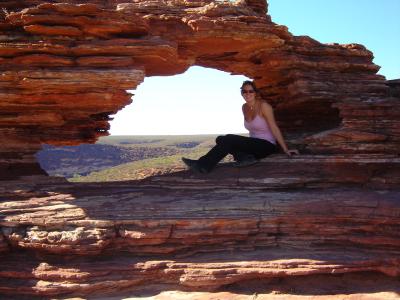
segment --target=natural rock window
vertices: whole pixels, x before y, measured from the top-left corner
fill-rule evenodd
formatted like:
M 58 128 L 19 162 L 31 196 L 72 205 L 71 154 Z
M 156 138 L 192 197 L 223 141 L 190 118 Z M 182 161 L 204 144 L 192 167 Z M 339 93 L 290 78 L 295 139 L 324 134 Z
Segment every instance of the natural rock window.
M 81 178 L 93 172 L 97 172 L 125 164 L 129 164 L 118 169 L 132 167 L 132 171 L 122 172 L 120 179 L 137 179 L 136 171 L 137 165 L 130 163 L 161 157 L 168 157 L 179 154 L 179 150 L 193 148 L 199 145 L 203 139 L 196 138 L 192 141 L 189 137 L 180 137 L 184 142 L 175 142 L 173 137 L 152 137 L 147 135 L 182 135 L 236 133 L 244 133 L 244 129 L 241 108 L 243 101 L 239 89 L 243 81 L 249 79 L 243 76 L 233 76 L 225 72 L 198 67 L 192 67 L 181 75 L 148 77 L 135 90 L 127 91 L 133 94 L 132 103 L 116 114 L 111 116 L 110 131 L 112 139 L 102 139 L 96 145 L 87 144 L 59 147 L 45 146 L 36 155 L 42 168 L 50 175 L 65 177 L 70 180 L 94 180 L 98 181 L 101 175 L 97 173 L 89 178 Z M 165 163 L 165 168 L 174 166 L 181 161 L 176 158 L 169 158 L 171 163 Z M 104 120 L 110 117 L 106 113 L 93 116 L 96 120 Z M 117 175 L 103 180 L 118 179 Z M 153 162 L 149 161 L 149 168 L 154 167 Z M 214 141 L 214 136 L 207 139 Z
M 372 53 L 360 45 L 325 45 L 307 37 L 294 37 L 286 27 L 272 23 L 267 11 L 267 2 L 260 0 L 222 2 L 188 0 L 110 1 L 109 0 L 1 1 L 6 12 L 0 15 L 0 177 L 0 183 L 0 297 L 22 299 L 87 297 L 184 299 L 192 296 L 206 299 L 259 298 L 361 298 L 393 299 L 399 296 L 400 253 L 399 249 L 400 207 L 400 115 L 399 82 L 376 74 L 379 67 L 372 63 Z M 246 76 L 255 80 L 265 98 L 272 102 L 282 126 L 301 150 L 301 155 L 290 158 L 278 153 L 251 167 L 242 169 L 224 165 L 205 176 L 181 169 L 175 172 L 127 182 L 75 183 L 45 175 L 36 162 L 34 155 L 44 144 L 71 146 L 94 142 L 109 131 L 109 117 L 130 103 L 130 94 L 125 90 L 136 89 L 147 77 L 180 74 L 192 66 L 201 66 Z
M 183 73 L 175 76 L 163 76 L 147 77 L 133 92 L 132 103 L 113 116 L 114 120 L 110 124 L 110 134 L 115 135 L 180 135 L 236 133 L 245 132 L 242 119 L 241 106 L 243 102 L 239 89 L 243 81 L 249 78 L 238 75 L 234 76 L 218 70 L 194 66 Z
M 373 54 L 361 45 L 324 44 L 305 36 L 293 36 L 285 26 L 274 24 L 267 13 L 267 3 L 262 0 L 233 2 L 191 2 L 169 1 L 118 3 L 121 1 L 104 2 L 101 6 L 98 2 L 50 3 L 11 1 L 5 2 L 0 24 L 3 31 L 0 49 L 2 94 L 1 135 L 8 142 L 0 147 L 3 159 L 0 165 L 5 174 L 20 174 L 23 167 L 33 173 L 38 172 L 33 155 L 42 144 L 63 145 L 77 145 L 83 143 L 93 143 L 100 137 L 108 134 L 110 117 L 131 101 L 126 89 L 135 89 L 148 76 L 180 74 L 193 65 L 211 68 L 255 79 L 262 95 L 272 103 L 281 126 L 299 147 L 309 153 L 397 153 L 399 143 L 392 122 L 381 123 L 370 120 L 360 121 L 373 110 L 385 111 L 394 104 L 387 98 L 384 103 L 375 101 L 387 97 L 389 89 L 384 77 L 376 74 L 379 67 L 372 62 Z M 353 109 L 359 107 L 363 113 L 353 114 Z

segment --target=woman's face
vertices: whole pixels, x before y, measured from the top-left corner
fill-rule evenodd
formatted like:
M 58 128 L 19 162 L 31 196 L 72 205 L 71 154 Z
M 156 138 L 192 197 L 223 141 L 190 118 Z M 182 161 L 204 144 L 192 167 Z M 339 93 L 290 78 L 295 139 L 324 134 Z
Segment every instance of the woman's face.
M 254 101 L 255 97 L 256 94 L 254 89 L 253 89 L 252 85 L 248 84 L 246 85 L 244 85 L 241 90 L 241 93 L 243 97 L 246 102 L 250 102 Z

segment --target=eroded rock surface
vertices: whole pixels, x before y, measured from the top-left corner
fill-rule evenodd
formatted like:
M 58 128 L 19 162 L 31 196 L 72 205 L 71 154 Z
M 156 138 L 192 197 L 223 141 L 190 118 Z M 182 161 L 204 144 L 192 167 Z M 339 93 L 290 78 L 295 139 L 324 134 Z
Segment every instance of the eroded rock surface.
M 135 89 L 146 76 L 179 74 L 194 64 L 214 68 L 236 74 L 242 74 L 254 79 L 260 88 L 261 96 L 273 104 L 281 127 L 292 137 L 309 137 L 305 140 L 297 138 L 296 143 L 312 153 L 399 153 L 399 100 L 382 76 L 375 74 L 380 67 L 372 63 L 373 54 L 361 45 L 322 44 L 306 36 L 292 36 L 285 26 L 274 24 L 267 13 L 267 3 L 261 0 L 228 2 L 218 1 L 94 1 L 10 1 L 2 2 L 0 49 L 0 92 L 1 104 L 0 135 L 5 142 L 1 146 L 1 171 L 10 178 L 21 174 L 14 169 L 23 168 L 29 174 L 37 174 L 41 171 L 33 171 L 34 162 L 32 155 L 44 143 L 56 145 L 76 145 L 80 143 L 92 143 L 100 136 L 107 135 L 109 116 L 131 102 L 127 89 Z
M 266 288 L 266 297 L 275 295 L 268 288 L 272 279 L 285 278 L 285 284 L 272 286 L 286 294 L 296 296 L 287 288 L 302 278 L 312 278 L 317 275 L 329 278 L 318 281 L 322 295 L 339 291 L 384 299 L 392 292 L 400 292 L 395 287 L 400 277 L 400 207 L 398 183 L 389 179 L 393 176 L 398 179 L 399 159 L 391 159 L 394 169 L 385 169 L 385 159 L 361 156 L 301 157 L 290 159 L 280 156 L 275 156 L 247 169 L 238 169 L 228 163 L 219 167 L 210 175 L 198 175 L 183 170 L 172 174 L 153 177 L 140 181 L 105 183 L 71 183 L 55 178 L 32 178 L 32 182 L 10 181 L 1 186 L 0 220 L 1 230 L 0 248 L 5 259 L 0 263 L 0 292 L 14 294 L 18 285 L 18 293 L 49 297 L 72 296 L 88 297 L 146 295 L 141 289 L 150 289 L 161 300 L 165 295 L 161 291 L 211 291 L 225 293 L 224 299 L 241 295 L 239 285 L 251 280 Z M 379 287 L 362 289 L 353 274 L 363 274 L 365 280 L 373 280 L 374 276 L 383 284 Z M 346 274 L 345 284 L 335 290 L 330 283 Z M 307 295 L 306 289 L 298 295 Z
M 400 117 L 398 83 L 376 74 L 379 67 L 372 63 L 373 54 L 361 45 L 322 44 L 308 37 L 293 37 L 285 26 L 274 24 L 267 13 L 267 2 L 256 0 L 230 2 L 194 1 L 44 1 L 1 1 L 0 26 L 0 178 L 9 180 L 0 183 L 0 292 L 6 299 L 79 297 L 105 299 L 150 295 L 157 299 L 208 299 L 246 299 L 255 292 L 263 299 L 306 299 L 314 296 L 318 299 L 394 299 L 399 296 L 400 252 L 400 200 L 399 182 Z M 34 154 L 45 143 L 56 145 L 72 145 L 95 142 L 98 136 L 107 135 L 109 116 L 131 102 L 127 89 L 135 89 L 146 76 L 179 74 L 192 65 L 209 67 L 254 78 L 263 96 L 274 106 L 280 125 L 303 154 L 292 159 L 276 155 L 249 169 L 237 169 L 227 164 L 204 177 L 179 169 L 168 175 L 150 177 L 142 181 L 73 184 L 59 178 L 47 177 L 35 161 Z M 303 288 L 311 283 L 320 289 Z

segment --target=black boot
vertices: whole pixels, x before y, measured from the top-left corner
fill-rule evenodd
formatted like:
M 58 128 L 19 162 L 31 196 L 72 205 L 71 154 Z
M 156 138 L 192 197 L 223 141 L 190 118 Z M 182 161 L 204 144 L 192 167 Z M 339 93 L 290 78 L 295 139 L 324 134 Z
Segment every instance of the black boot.
M 198 173 L 201 173 L 204 174 L 209 172 L 203 167 L 199 164 L 198 160 L 194 160 L 182 157 L 182 160 L 184 163 L 189 169 Z

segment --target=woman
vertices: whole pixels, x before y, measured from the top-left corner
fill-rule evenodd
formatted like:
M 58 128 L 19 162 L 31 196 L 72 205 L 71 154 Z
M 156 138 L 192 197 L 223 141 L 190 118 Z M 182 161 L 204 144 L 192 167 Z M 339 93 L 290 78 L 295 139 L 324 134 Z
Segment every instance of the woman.
M 255 163 L 259 159 L 263 158 L 271 154 L 278 152 L 277 142 L 285 153 L 290 157 L 294 154 L 298 154 L 298 150 L 289 150 L 275 121 L 272 107 L 268 103 L 257 98 L 257 90 L 253 81 L 244 81 L 241 88 L 241 93 L 245 101 L 242 107 L 245 128 L 249 130 L 250 137 L 230 134 L 216 137 L 216 144 L 208 153 L 197 160 L 182 158 L 183 162 L 192 170 L 202 173 L 209 173 L 218 163 L 222 159 L 228 154 L 232 154 L 234 158 L 238 163 L 238 166 L 246 166 Z

